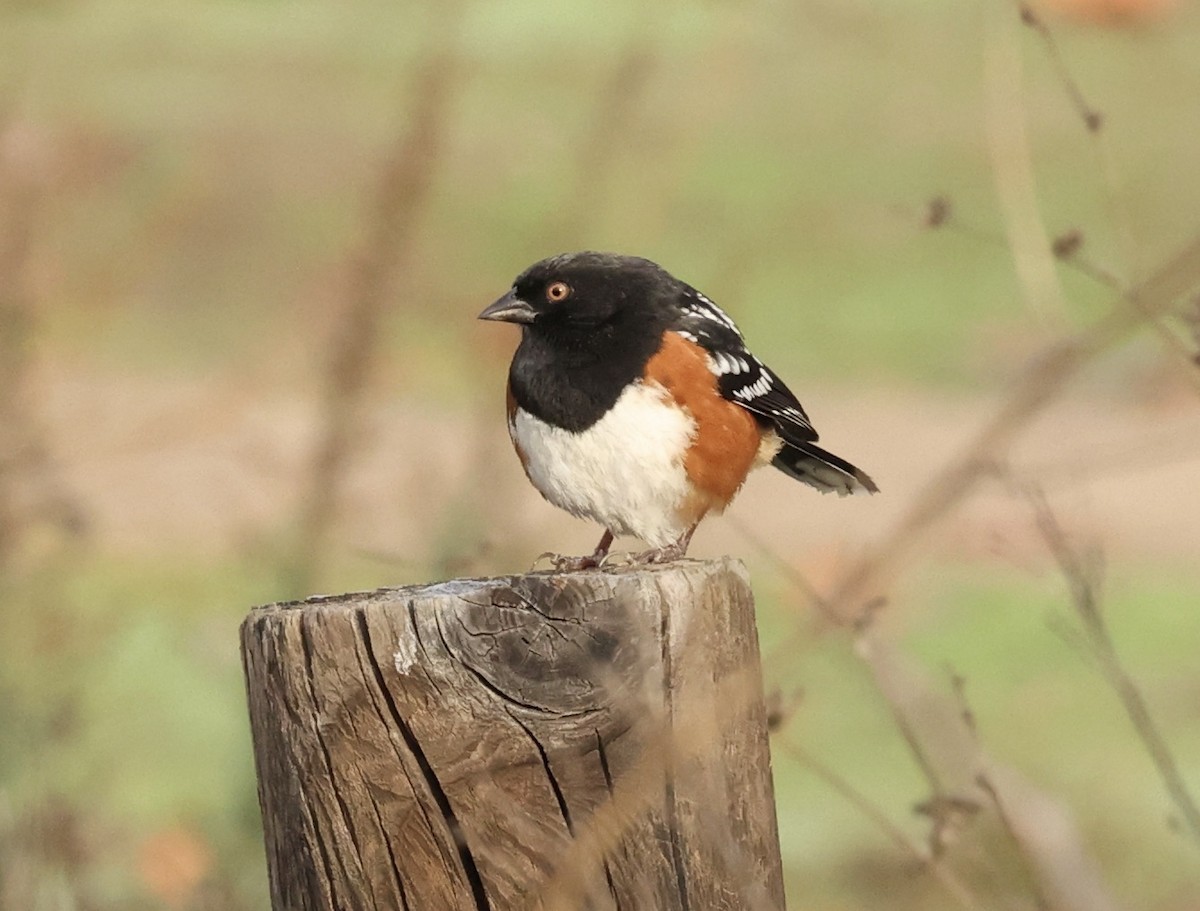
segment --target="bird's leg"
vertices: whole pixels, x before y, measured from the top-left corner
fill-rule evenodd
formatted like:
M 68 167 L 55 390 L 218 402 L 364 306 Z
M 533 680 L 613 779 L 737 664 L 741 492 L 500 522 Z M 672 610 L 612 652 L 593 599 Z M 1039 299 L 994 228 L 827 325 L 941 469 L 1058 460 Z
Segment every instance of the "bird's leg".
M 605 529 L 604 534 L 592 554 L 584 556 L 566 556 L 551 552 L 546 552 L 539 556 L 535 564 L 543 559 L 549 559 L 553 569 L 558 572 L 572 572 L 599 567 L 607 555 L 613 541 L 614 536 L 611 530 Z
M 683 558 L 686 554 L 692 536 L 699 523 L 696 523 L 685 531 L 677 541 L 660 548 L 648 550 L 634 555 L 631 559 L 631 564 L 660 564 L 672 562 Z

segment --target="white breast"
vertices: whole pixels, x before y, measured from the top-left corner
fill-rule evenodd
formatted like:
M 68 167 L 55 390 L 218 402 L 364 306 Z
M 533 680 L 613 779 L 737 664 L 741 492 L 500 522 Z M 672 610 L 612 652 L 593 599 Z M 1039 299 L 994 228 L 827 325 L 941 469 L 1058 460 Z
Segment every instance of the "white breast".
M 682 461 L 695 432 L 695 423 L 687 413 L 668 402 L 665 391 L 656 384 L 638 383 L 629 387 L 602 419 L 585 431 L 574 433 L 552 426 L 518 408 L 509 423 L 510 435 L 524 456 L 529 479 L 547 500 L 577 516 L 593 519 L 617 534 L 633 534 L 656 548 L 672 543 L 686 530 L 676 511 L 691 491 Z

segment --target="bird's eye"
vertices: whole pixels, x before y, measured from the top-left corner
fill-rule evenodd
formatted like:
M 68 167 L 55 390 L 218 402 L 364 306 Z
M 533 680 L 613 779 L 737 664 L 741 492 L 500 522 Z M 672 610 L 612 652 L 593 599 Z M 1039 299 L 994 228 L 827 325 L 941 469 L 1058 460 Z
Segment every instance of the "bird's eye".
M 548 300 L 555 303 L 565 300 L 571 293 L 571 287 L 564 282 L 560 281 L 555 281 L 548 286 L 545 293 Z

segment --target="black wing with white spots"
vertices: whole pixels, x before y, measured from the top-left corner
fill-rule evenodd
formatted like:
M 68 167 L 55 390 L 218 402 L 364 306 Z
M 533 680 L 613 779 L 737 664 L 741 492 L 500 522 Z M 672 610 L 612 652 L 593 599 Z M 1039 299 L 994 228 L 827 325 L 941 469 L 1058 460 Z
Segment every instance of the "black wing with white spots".
M 758 358 L 748 351 L 741 333 L 731 319 L 714 302 L 686 284 L 679 302 L 679 314 L 672 329 L 685 338 L 703 347 L 709 354 L 720 391 L 725 398 L 770 421 L 784 440 L 796 444 L 817 441 L 818 435 L 795 396 Z

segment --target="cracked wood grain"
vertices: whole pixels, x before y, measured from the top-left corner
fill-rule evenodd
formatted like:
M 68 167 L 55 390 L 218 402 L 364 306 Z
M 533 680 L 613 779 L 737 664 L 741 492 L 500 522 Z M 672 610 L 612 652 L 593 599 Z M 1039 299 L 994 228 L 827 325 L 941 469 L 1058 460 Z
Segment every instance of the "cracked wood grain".
M 608 571 L 466 580 L 256 607 L 242 625 L 242 643 L 273 909 L 532 911 L 561 901 L 546 892 L 575 863 L 573 902 L 590 911 L 708 911 L 783 908 L 783 891 L 752 599 L 742 565 L 723 560 Z M 613 814 L 618 794 L 634 780 L 643 792 L 624 802 L 634 810 Z M 697 726 L 698 711 L 717 721 Z M 577 849 L 598 844 L 592 857 Z

